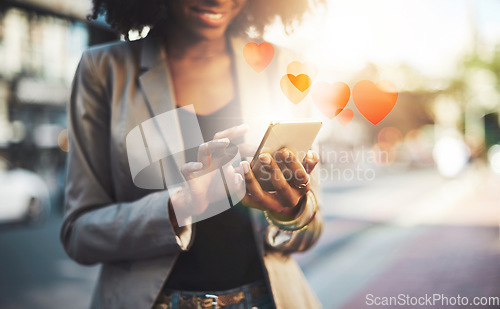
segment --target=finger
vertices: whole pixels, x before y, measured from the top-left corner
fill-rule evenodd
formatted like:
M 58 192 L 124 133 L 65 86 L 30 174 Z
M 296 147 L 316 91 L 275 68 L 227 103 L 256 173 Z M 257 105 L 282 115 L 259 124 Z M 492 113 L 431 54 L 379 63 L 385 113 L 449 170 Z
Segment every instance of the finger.
M 309 150 L 303 160 L 302 164 L 304 167 L 307 173 L 309 174 L 313 171 L 315 167 L 319 162 L 319 155 L 317 152 L 310 150 Z
M 215 139 L 204 143 L 206 148 L 207 147 L 211 153 L 215 153 L 213 152 L 224 150 L 228 146 L 230 142 L 229 138 L 223 138 L 219 139 Z
M 285 162 L 286 158 L 283 156 L 281 151 L 279 150 L 273 154 L 274 161 L 275 160 L 279 167 L 286 181 L 289 182 L 292 180 L 293 175 L 292 171 L 288 168 Z
M 247 194 L 249 194 L 253 196 L 258 200 L 259 200 L 263 197 L 264 193 L 264 192 L 261 187 L 254 175 L 252 171 L 248 162 L 243 160 L 240 164 L 240 167 L 241 165 L 243 171 L 246 184 L 246 185 Z
M 244 185 L 244 181 L 245 181 L 242 175 L 238 173 L 235 173 L 234 176 L 234 182 L 237 187 L 238 188 L 242 187 Z
M 286 165 L 292 172 L 293 176 L 290 182 L 294 187 L 302 193 L 302 195 L 306 193 L 309 189 L 309 176 L 303 165 L 298 160 L 296 156 L 290 151 L 286 148 L 280 149 L 280 151 Z
M 245 196 L 242 201 L 244 205 L 254 208 L 262 210 L 266 210 L 277 211 L 281 209 L 279 203 L 268 193 L 263 190 L 255 177 L 251 168 L 247 161 L 242 161 L 241 165 L 244 175 L 245 182 L 246 188 L 246 192 Z
M 231 182 L 232 182 L 239 190 L 240 186 L 244 185 L 243 171 L 242 171 L 241 167 L 234 168 L 231 164 L 228 164 L 223 170 L 223 174 L 226 181 Z
M 247 124 L 243 124 L 238 126 L 237 126 L 218 132 L 214 135 L 214 139 L 219 139 L 226 138 L 230 139 L 230 140 L 243 135 L 247 132 L 249 128 Z
M 212 164 L 211 160 L 212 156 L 215 152 L 223 151 L 229 144 L 229 139 L 225 138 L 214 140 L 201 144 L 198 150 L 198 161 L 202 163 L 206 167 L 210 169 Z
M 285 179 L 280 169 L 277 164 L 272 158 L 270 154 L 266 153 L 262 153 L 259 157 L 259 160 L 265 170 L 270 174 L 271 182 L 274 188 L 278 194 L 277 194 L 284 207 L 292 207 L 296 205 L 300 199 L 301 195 L 296 192 Z
M 240 164 L 244 175 L 245 184 L 246 188 L 246 193 L 242 201 L 243 204 L 248 206 L 254 208 L 265 210 L 259 202 L 263 199 L 263 195 L 264 193 L 256 179 L 252 171 L 248 162 L 243 160 Z
M 200 162 L 190 162 L 181 166 L 181 172 L 185 179 L 190 179 L 194 177 L 194 173 L 199 171 L 203 168 L 203 164 Z
M 211 189 L 212 193 L 209 193 L 209 196 L 213 196 L 216 197 L 216 200 L 221 200 L 222 198 L 226 198 L 227 193 L 226 190 L 226 186 L 229 191 L 232 197 L 240 197 L 245 195 L 245 181 L 243 177 L 243 173 L 239 166 L 235 169 L 233 166 L 229 165 L 223 169 L 223 178 L 225 179 L 215 178 L 218 180 L 216 184 L 212 186 L 213 190 Z

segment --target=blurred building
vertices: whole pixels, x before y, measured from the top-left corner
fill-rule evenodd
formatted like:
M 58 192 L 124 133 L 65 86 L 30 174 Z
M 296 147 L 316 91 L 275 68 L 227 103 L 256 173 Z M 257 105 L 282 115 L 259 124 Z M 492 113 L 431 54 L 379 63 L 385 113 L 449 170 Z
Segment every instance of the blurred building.
M 70 94 L 71 82 L 82 52 L 90 45 L 118 39 L 102 21 L 89 23 L 86 19 L 91 1 L 35 0 L 23 1 L 3 0 L 0 4 L 0 156 L 4 157 L 14 166 L 34 171 L 44 178 L 52 192 L 53 205 L 60 208 L 65 171 L 64 167 L 67 148 L 66 107 Z

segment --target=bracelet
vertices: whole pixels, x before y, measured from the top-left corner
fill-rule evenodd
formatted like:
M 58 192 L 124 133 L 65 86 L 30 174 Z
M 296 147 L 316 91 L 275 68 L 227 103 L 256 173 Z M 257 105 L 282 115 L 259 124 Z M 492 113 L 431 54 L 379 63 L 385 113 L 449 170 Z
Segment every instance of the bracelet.
M 279 221 L 273 218 L 269 215 L 268 211 L 264 211 L 264 213 L 266 220 L 270 225 L 274 226 L 284 233 L 294 233 L 299 232 L 307 228 L 309 224 L 313 221 L 316 215 L 318 208 L 318 204 L 315 196 L 311 191 L 311 195 L 313 198 L 314 208 L 310 220 L 305 224 L 299 227 L 293 227 L 293 223 L 295 223 L 300 220 L 300 216 L 290 221 Z M 307 201 L 304 207 L 307 207 Z

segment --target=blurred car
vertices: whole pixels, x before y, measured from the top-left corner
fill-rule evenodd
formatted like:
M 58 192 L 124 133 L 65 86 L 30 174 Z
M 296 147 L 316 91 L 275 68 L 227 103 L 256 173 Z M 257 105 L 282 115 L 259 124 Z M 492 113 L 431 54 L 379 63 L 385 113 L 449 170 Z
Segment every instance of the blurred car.
M 42 178 L 33 172 L 24 169 L 16 168 L 8 168 L 7 161 L 0 157 L 0 224 L 13 223 L 17 223 L 40 224 L 49 216 L 51 208 L 49 192 L 47 186 Z

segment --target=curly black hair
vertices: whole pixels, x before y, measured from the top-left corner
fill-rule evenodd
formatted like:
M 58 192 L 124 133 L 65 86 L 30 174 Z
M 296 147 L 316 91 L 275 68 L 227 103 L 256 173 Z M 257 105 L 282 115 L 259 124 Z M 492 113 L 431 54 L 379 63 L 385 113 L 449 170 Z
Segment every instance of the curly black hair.
M 87 18 L 96 20 L 100 14 L 105 14 L 107 23 L 116 31 L 126 36 L 130 30 L 138 30 L 140 33 L 145 26 L 153 27 L 163 22 L 167 15 L 167 0 L 92 0 L 93 4 L 93 8 L 91 13 Z M 239 15 L 233 22 L 228 30 L 234 34 L 242 34 L 251 28 L 258 34 L 262 34 L 266 26 L 279 17 L 286 30 L 290 31 L 294 22 L 300 21 L 304 13 L 309 9 L 309 5 L 311 1 L 317 3 L 324 2 L 324 0 L 248 0 L 245 7 Z

